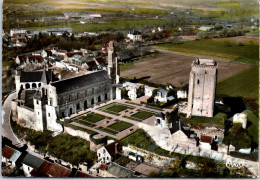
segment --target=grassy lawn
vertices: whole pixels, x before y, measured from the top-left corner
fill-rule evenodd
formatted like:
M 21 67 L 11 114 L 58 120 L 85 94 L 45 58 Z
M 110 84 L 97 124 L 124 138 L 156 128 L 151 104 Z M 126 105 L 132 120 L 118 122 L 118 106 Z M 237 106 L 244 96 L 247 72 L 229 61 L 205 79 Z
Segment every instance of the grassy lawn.
M 247 63 L 258 64 L 259 45 L 256 43 L 243 43 L 242 45 L 234 42 L 229 39 L 207 39 L 209 40 L 204 40 L 190 41 L 174 43 L 170 43 L 158 45 L 156 47 L 168 50 L 179 52 L 186 54 L 193 55 L 205 56 L 217 58 L 225 60 L 231 60 L 239 62 L 243 62 Z
M 99 130 L 113 135 L 116 135 L 118 132 L 111 129 L 110 129 L 103 127 L 99 126 L 101 127 L 96 128 Z
M 243 112 L 247 114 L 248 121 L 247 124 L 248 128 L 246 129 L 249 136 L 251 136 L 254 142 L 256 142 L 258 145 L 259 135 L 259 118 L 254 115 L 251 111 L 245 111 Z
M 134 62 L 126 62 L 128 63 L 120 64 L 120 71 L 123 71 L 134 67 Z
M 155 113 L 147 111 L 141 110 L 140 111 L 130 116 L 130 118 L 134 120 L 141 121 L 150 117 L 154 115 Z
M 100 108 L 98 108 L 99 110 L 113 114 L 118 115 L 119 113 L 120 112 L 127 109 L 134 109 L 135 107 L 122 104 L 118 103 L 114 103 L 116 102 L 109 104 Z
M 91 112 L 92 113 L 88 113 L 85 115 L 84 115 L 77 117 L 71 119 L 76 122 L 80 121 L 83 122 L 81 123 L 86 122 L 86 125 L 88 121 L 91 125 L 91 123 L 95 123 L 99 121 L 104 119 L 106 117 L 100 114 Z
M 94 124 L 93 124 L 87 121 L 83 120 L 77 120 L 79 121 L 75 121 L 78 123 L 86 126 L 93 127 L 96 125 Z
M 120 132 L 132 126 L 133 126 L 133 124 L 126 122 L 122 121 L 118 121 L 120 122 L 117 122 L 107 127 L 114 130 L 118 132 Z
M 121 19 L 117 20 L 110 20 L 106 22 L 108 23 L 94 24 L 64 24 L 58 25 L 44 26 L 46 25 L 33 27 L 28 27 L 28 30 L 43 29 L 45 29 L 55 27 L 70 27 L 72 28 L 74 33 L 76 33 L 88 31 L 100 31 L 109 30 L 120 29 L 124 29 L 141 28 L 142 26 L 153 25 L 157 26 L 165 23 L 165 20 L 157 19 Z M 27 24 L 23 25 L 26 26 L 26 25 Z
M 208 117 L 192 117 L 191 119 L 189 118 L 190 119 L 183 118 L 184 122 L 191 125 L 191 126 L 197 128 L 195 127 L 199 128 L 203 127 L 212 126 L 217 127 L 224 128 L 224 123 L 226 118 L 226 114 L 222 113 L 219 113 L 217 114 L 213 117 L 212 118 Z
M 258 67 L 253 67 L 240 72 L 236 74 L 223 80 L 217 84 L 217 86 L 216 93 L 220 95 L 225 95 L 233 97 L 249 97 L 254 99 L 258 99 L 258 92 L 259 94 L 258 86 L 259 80 L 258 75 L 259 77 L 259 72 Z

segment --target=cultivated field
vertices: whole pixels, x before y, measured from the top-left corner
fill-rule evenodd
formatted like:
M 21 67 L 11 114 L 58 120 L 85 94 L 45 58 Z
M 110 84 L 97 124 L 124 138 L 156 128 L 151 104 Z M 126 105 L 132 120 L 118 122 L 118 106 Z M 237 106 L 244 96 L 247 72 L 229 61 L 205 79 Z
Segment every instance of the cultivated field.
M 126 77 L 132 78 L 136 77 L 137 78 L 141 78 L 148 77 L 146 80 L 158 83 L 165 84 L 170 83 L 176 86 L 180 86 L 186 83 L 188 83 L 190 70 L 191 70 L 191 66 L 192 62 L 196 57 L 192 56 L 182 55 L 174 53 L 167 53 L 165 52 L 151 58 L 148 58 L 147 60 L 135 63 L 134 67 L 130 69 L 126 70 L 121 73 L 121 76 Z M 233 75 L 234 74 L 251 66 L 239 63 L 223 61 L 217 60 L 218 64 L 218 80 L 221 80 Z

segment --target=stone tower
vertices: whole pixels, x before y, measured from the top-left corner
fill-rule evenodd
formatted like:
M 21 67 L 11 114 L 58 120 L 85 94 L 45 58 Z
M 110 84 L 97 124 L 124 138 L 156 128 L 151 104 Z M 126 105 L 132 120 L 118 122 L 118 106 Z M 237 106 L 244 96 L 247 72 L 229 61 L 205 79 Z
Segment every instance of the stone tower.
M 217 76 L 217 63 L 215 60 L 207 59 L 197 59 L 193 61 L 192 65 L 192 69 L 190 73 L 189 86 L 188 102 L 187 111 L 187 117 L 192 116 L 190 115 L 196 116 L 200 116 L 213 117 L 214 105 Z
M 109 42 L 108 53 L 108 63 L 107 70 L 108 74 L 111 79 L 112 84 L 118 84 L 119 82 L 120 71 L 118 61 L 117 59 L 113 41 L 111 41 Z

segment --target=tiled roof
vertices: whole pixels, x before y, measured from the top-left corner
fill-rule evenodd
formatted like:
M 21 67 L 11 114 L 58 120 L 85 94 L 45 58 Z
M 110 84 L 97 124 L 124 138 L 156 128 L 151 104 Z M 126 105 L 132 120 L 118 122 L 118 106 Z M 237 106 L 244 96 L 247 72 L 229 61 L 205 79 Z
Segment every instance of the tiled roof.
M 108 169 L 108 165 L 102 163 L 99 168 L 99 169 L 103 170 L 107 170 Z
M 114 142 L 112 143 L 105 146 L 105 147 L 108 152 L 111 156 L 112 157 L 113 157 L 121 152 L 122 148 L 120 144 L 118 142 Z M 117 150 L 116 148 L 117 146 Z
M 44 60 L 42 56 L 36 55 L 30 55 L 28 56 L 29 62 L 36 61 L 40 63 L 42 63 Z
M 97 65 L 95 61 L 89 61 L 91 62 L 87 62 L 88 67 L 91 68 L 98 66 Z
M 106 71 L 97 71 L 92 73 L 91 73 L 75 77 L 67 79 L 61 81 L 53 82 L 51 85 L 55 87 L 56 87 L 56 91 L 57 93 L 61 93 L 71 91 L 80 88 L 90 86 L 96 83 L 99 83 L 110 80 Z
M 97 57 L 96 59 L 99 64 L 105 64 L 104 58 L 102 57 Z
M 207 143 L 211 143 L 212 137 L 210 136 L 201 135 L 201 137 L 200 141 L 203 142 Z
M 83 55 L 82 52 L 68 52 L 67 55 L 69 57 L 71 57 L 77 54 L 77 55 L 81 55 L 82 56 Z
M 2 149 L 2 156 L 8 159 L 10 159 L 11 158 L 15 151 L 15 150 L 7 146 L 4 146 Z
M 70 173 L 71 175 L 72 170 L 66 168 L 57 164 L 44 161 L 38 170 L 34 170 L 31 174 L 32 175 L 35 177 L 44 177 L 48 176 L 57 177 L 69 177 Z
M 76 177 L 88 177 L 90 178 L 95 177 L 91 175 L 80 171 L 79 171 L 78 170 L 75 176 Z
M 24 62 L 25 60 L 26 62 L 27 56 L 26 55 L 18 55 L 19 60 Z

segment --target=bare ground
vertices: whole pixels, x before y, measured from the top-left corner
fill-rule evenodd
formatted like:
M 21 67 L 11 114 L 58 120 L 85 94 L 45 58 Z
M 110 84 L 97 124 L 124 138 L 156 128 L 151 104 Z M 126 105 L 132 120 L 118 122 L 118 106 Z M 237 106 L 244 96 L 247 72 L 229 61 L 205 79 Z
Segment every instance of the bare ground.
M 170 83 L 176 86 L 181 86 L 188 83 L 190 70 L 191 70 L 191 66 L 192 62 L 197 57 L 171 53 L 164 52 L 154 57 L 148 58 L 144 61 L 136 62 L 133 68 L 125 70 L 126 71 L 121 72 L 121 76 L 126 77 L 132 78 L 136 77 L 137 78 L 142 78 L 147 77 L 146 80 L 157 83 L 165 84 Z M 221 60 L 216 60 L 218 64 L 218 81 L 233 75 L 234 74 L 251 66 L 250 65 L 234 62 L 223 61 Z

